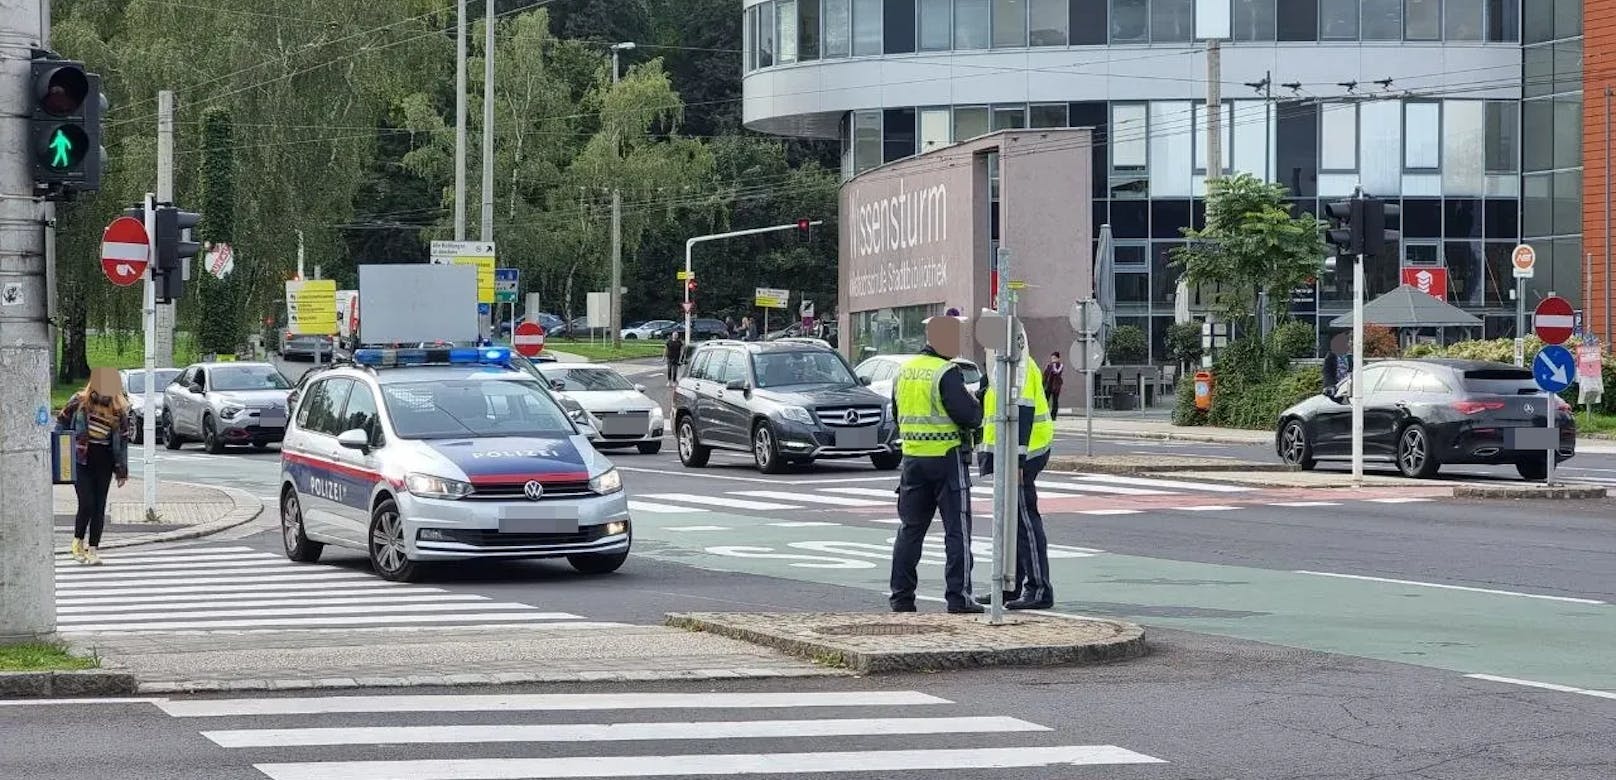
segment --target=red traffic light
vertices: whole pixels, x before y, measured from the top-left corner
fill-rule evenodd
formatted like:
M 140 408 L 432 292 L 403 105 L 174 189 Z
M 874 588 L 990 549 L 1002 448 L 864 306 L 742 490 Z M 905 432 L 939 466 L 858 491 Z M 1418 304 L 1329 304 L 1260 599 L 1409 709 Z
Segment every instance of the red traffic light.
M 89 80 L 83 68 L 75 64 L 57 65 L 50 63 L 40 63 L 35 76 L 35 88 L 39 109 L 52 116 L 67 116 L 79 110 L 89 93 Z
M 811 221 L 807 219 L 798 219 L 796 224 L 798 232 L 807 233 L 811 231 Z
M 697 288 L 696 280 L 692 279 L 687 281 L 686 286 L 687 291 L 694 292 Z

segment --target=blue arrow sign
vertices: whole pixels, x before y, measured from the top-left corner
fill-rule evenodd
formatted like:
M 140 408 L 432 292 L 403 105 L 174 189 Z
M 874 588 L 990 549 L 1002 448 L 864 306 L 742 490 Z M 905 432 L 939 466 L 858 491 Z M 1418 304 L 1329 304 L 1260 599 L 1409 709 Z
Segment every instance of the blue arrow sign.
M 1568 349 L 1558 345 L 1550 345 L 1543 348 L 1538 354 L 1533 363 L 1533 372 L 1537 385 L 1546 392 L 1558 393 L 1569 387 L 1576 380 L 1576 360 Z

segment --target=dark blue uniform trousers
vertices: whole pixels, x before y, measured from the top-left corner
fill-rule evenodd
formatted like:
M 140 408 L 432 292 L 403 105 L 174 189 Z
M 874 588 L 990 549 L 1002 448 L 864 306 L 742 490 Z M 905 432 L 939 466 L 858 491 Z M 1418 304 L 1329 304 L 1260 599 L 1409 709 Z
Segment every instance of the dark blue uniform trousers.
M 1048 547 L 1043 520 L 1038 508 L 1037 477 L 1048 464 L 1049 454 L 1045 453 L 1023 462 L 1020 473 L 1021 489 L 1019 505 L 1019 520 L 1017 532 L 1016 577 L 1017 591 L 1022 600 L 1040 603 L 1053 602 L 1053 590 L 1049 576 Z
M 898 492 L 898 508 L 901 524 L 894 543 L 889 602 L 895 608 L 914 606 L 918 580 L 917 568 L 922 552 L 924 540 L 934 516 L 940 512 L 944 529 L 946 600 L 949 607 L 965 607 L 972 604 L 971 581 L 972 559 L 970 550 L 971 530 L 970 482 L 965 462 L 957 452 L 943 457 L 904 457 Z

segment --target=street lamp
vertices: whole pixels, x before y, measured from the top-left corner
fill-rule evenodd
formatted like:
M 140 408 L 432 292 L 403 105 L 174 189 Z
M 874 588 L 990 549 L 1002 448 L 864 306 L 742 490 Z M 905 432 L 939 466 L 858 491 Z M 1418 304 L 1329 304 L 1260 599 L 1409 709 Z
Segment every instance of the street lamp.
M 615 185 L 612 189 L 611 235 L 611 255 L 610 308 L 609 322 L 612 344 L 616 346 L 621 344 L 622 312 L 621 204 L 621 192 Z M 612 59 L 612 85 L 616 85 L 620 78 L 620 52 L 635 49 L 635 42 L 621 42 L 609 45 Z M 614 162 L 620 152 L 620 141 L 614 128 L 613 145 Z

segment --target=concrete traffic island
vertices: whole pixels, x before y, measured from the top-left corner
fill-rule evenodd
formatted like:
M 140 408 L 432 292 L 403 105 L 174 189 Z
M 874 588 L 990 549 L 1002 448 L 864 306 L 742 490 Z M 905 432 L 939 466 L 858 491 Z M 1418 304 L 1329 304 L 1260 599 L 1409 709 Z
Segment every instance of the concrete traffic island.
M 943 613 L 672 613 L 667 616 L 668 625 L 755 643 L 831 666 L 839 666 L 863 673 L 930 671 L 997 666 L 1040 666 L 1093 664 L 1137 658 L 1149 652 L 1141 625 L 1103 619 L 1054 617 L 1031 612 L 1008 612 L 1004 625 L 990 625 L 984 615 L 954 615 Z
M 1548 485 L 1533 483 L 1520 483 L 1516 484 L 1484 485 L 1468 485 L 1454 487 L 1454 498 L 1510 499 L 1571 500 L 1594 500 L 1607 498 L 1607 488 L 1602 486 L 1570 484 Z

